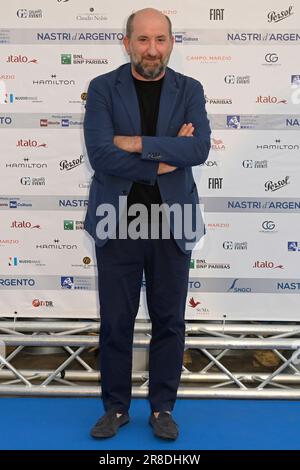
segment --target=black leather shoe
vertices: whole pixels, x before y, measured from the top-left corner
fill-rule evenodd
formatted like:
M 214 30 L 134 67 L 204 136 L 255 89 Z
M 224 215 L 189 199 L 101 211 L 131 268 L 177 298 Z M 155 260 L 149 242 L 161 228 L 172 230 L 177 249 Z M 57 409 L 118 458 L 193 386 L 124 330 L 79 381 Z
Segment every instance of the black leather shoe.
M 99 419 L 91 430 L 90 435 L 94 438 L 107 438 L 115 436 L 117 434 L 119 427 L 124 425 L 128 423 L 130 419 L 128 413 L 124 413 L 118 418 L 115 410 L 109 410 Z
M 153 428 L 154 435 L 163 439 L 172 440 L 176 440 L 178 436 L 179 432 L 178 426 L 173 419 L 171 414 L 166 412 L 159 412 L 157 419 L 153 413 L 150 415 L 149 423 Z

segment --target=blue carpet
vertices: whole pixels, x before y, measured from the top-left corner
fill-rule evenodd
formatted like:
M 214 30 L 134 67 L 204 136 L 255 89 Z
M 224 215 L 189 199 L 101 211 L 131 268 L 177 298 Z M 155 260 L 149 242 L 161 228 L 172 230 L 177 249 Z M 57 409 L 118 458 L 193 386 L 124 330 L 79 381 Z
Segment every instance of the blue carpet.
M 180 437 L 174 442 L 163 441 L 154 437 L 148 424 L 149 408 L 148 402 L 143 399 L 133 399 L 130 411 L 132 421 L 121 429 L 115 438 L 104 440 L 95 440 L 89 436 L 89 430 L 95 422 L 103 413 L 100 399 L 90 398 L 0 398 L 1 431 L 0 449 L 58 449 L 103 449 L 107 450 L 114 449 L 150 449 L 189 449 L 218 450 L 236 449 L 300 449 L 299 431 L 300 419 L 300 407 L 298 401 L 212 400 L 196 400 L 178 399 L 173 415 L 180 426 Z

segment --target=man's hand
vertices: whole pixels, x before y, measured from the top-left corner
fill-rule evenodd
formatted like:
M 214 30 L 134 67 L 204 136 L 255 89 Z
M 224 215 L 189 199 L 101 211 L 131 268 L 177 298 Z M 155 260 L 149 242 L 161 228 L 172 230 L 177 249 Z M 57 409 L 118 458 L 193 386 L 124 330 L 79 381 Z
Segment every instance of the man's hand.
M 114 145 L 123 150 L 132 153 L 142 153 L 142 138 L 139 136 L 121 136 L 115 135 L 113 141 Z
M 191 122 L 187 124 L 183 124 L 183 125 L 179 131 L 177 135 L 178 136 L 194 137 L 193 136 L 194 128 Z
M 130 153 L 142 153 L 142 136 L 125 136 L 115 135 L 113 141 L 114 145 L 121 149 Z M 179 131 L 177 136 L 184 136 L 189 137 L 193 136 L 194 128 L 192 124 L 193 123 L 183 124 L 183 125 Z
M 183 124 L 177 135 L 178 136 L 194 137 L 193 136 L 193 134 L 194 128 L 191 122 L 190 124 Z M 159 163 L 159 165 L 157 173 L 159 175 L 169 173 L 177 169 L 177 167 L 164 163 Z
M 142 153 L 142 138 L 139 136 L 121 136 L 115 135 L 113 141 L 114 145 L 121 149 L 130 153 Z M 192 123 L 183 124 L 177 135 L 178 136 L 192 137 L 194 130 Z M 177 167 L 161 162 L 159 165 L 157 173 L 159 175 L 169 173 L 177 169 Z

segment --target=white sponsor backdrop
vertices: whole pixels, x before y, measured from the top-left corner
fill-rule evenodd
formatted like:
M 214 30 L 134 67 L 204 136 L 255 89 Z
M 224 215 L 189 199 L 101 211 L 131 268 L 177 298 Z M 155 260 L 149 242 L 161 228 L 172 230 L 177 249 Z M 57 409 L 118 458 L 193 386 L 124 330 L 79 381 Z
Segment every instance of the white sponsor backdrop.
M 299 35 L 300 5 L 281 0 L 242 2 L 230 0 L 215 3 L 208 0 L 162 1 L 152 0 L 151 6 L 161 9 L 172 19 L 175 43 L 169 66 L 180 72 L 200 80 L 204 86 L 212 131 L 212 148 L 207 164 L 193 169 L 205 217 L 207 234 L 193 251 L 186 311 L 186 319 L 209 320 L 299 320 L 300 302 L 299 260 L 300 256 L 300 136 L 300 96 Z M 126 18 L 132 11 L 150 5 L 146 1 L 115 0 L 90 3 L 78 0 L 17 1 L 11 0 L 1 7 L 0 32 L 0 159 L 1 190 L 0 199 L 0 315 L 5 317 L 24 316 L 31 317 L 92 318 L 99 317 L 95 257 L 92 239 L 82 230 L 91 175 L 83 140 L 82 125 L 87 86 L 92 78 L 115 68 L 127 61 L 122 42 Z M 143 288 L 138 318 L 148 316 Z

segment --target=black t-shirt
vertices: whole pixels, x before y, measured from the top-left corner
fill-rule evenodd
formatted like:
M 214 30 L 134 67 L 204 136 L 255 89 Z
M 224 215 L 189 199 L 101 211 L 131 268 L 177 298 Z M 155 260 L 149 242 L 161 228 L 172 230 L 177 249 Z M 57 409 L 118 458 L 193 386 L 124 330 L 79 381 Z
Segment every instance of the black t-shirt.
M 163 82 L 163 78 L 157 81 L 145 81 L 139 80 L 133 77 L 134 82 L 139 104 L 141 120 L 141 131 L 144 136 L 156 136 L 156 128 L 159 110 L 160 97 L 161 93 L 161 89 Z M 161 204 L 162 201 L 157 181 L 154 186 L 145 184 L 134 182 L 129 193 L 127 201 L 128 208 L 135 203 L 142 203 L 147 207 L 149 220 L 150 223 L 151 204 Z M 137 216 L 128 216 L 128 223 Z

